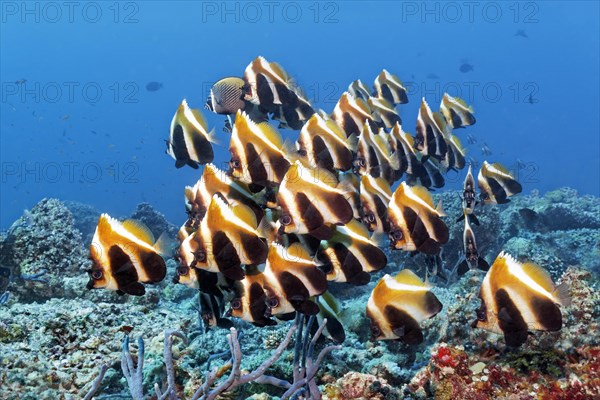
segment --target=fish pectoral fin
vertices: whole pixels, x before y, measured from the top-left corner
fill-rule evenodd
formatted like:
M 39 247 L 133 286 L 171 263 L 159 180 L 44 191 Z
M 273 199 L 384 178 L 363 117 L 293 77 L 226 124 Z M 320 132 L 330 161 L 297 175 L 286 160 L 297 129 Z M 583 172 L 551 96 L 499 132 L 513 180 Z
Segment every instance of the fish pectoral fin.
M 350 279 L 347 281 L 350 283 L 359 286 L 365 285 L 369 283 L 371 278 L 370 274 L 364 271 L 361 271 L 354 276 Z
M 141 283 L 137 282 L 133 282 L 121 288 L 122 292 L 132 295 L 137 296 L 141 296 L 145 294 L 145 289 L 143 285 Z
M 403 336 L 398 335 L 401 341 L 407 344 L 412 345 L 416 345 L 422 343 L 424 339 L 422 332 L 419 328 L 413 328 L 409 327 L 408 329 L 403 326 L 402 329 Z M 393 331 L 396 333 L 396 330 Z
M 477 266 L 480 270 L 485 271 L 487 272 L 490 268 L 490 266 L 487 262 L 483 257 L 478 257 L 478 262 Z
M 472 213 L 473 214 L 469 214 L 469 222 L 477 226 L 480 226 L 480 222 L 476 216 L 476 215 Z
M 465 214 L 464 213 L 459 217 L 457 218 L 455 222 L 459 222 L 463 220 L 465 218 Z
M 219 328 L 228 329 L 232 328 L 234 326 L 232 321 L 226 318 L 218 318 L 217 321 L 217 325 Z
M 184 167 L 187 163 L 187 161 L 181 160 L 176 160 L 175 164 L 176 168 L 179 168 L 177 169 Z
M 319 314 L 320 310 L 319 306 L 315 303 L 309 300 L 305 300 L 304 302 L 294 305 L 294 308 L 299 312 L 306 315 L 314 315 Z
M 329 227 L 325 225 L 322 225 L 308 232 L 308 233 L 317 239 L 322 240 L 329 240 L 333 235 L 333 230 Z
M 499 319 L 508 323 L 510 323 L 509 324 L 514 322 L 513 318 L 510 315 L 506 308 L 502 307 L 498 314 L 498 319 Z
M 289 321 L 294 319 L 296 315 L 296 312 L 290 312 L 292 313 L 288 313 L 277 315 L 277 319 L 285 321 Z

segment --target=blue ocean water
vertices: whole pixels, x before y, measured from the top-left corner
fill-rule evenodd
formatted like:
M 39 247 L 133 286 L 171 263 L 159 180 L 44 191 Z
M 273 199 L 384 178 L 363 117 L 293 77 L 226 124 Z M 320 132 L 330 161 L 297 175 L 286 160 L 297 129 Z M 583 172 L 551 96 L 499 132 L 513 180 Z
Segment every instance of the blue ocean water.
M 193 108 L 203 108 L 211 84 L 225 76 L 241 76 L 247 64 L 259 54 L 283 65 L 316 106 L 330 112 L 349 83 L 358 78 L 370 84 L 383 67 L 400 77 L 409 89 L 409 103 L 400 107 L 404 130 L 413 133 L 418 106 L 423 95 L 434 109 L 445 91 L 463 98 L 476 109 L 477 124 L 457 134 L 466 146 L 466 134 L 472 134 L 478 142 L 467 147 L 469 156 L 480 163 L 484 160 L 480 148 L 485 142 L 493 153 L 484 159 L 501 162 L 514 170 L 527 193 L 536 188 L 543 192 L 568 185 L 583 193 L 600 195 L 599 3 L 595 2 L 359 2 L 355 1 L 293 2 L 184 2 L 148 1 L 102 2 L 39 2 L 3 1 L 1 5 L 0 62 L 1 99 L 0 110 L 0 227 L 5 230 L 20 214 L 44 197 L 81 201 L 116 216 L 127 216 L 139 202 L 148 201 L 176 224 L 184 222 L 183 187 L 194 183 L 201 173 L 190 168 L 176 169 L 173 160 L 164 153 L 170 122 L 180 101 L 185 97 Z M 221 132 L 224 117 L 205 113 L 222 140 L 215 159 L 218 166 L 228 161 L 228 134 Z M 459 188 L 464 172 L 447 177 L 449 190 Z M 163 84 L 157 91 L 147 91 L 146 84 L 155 81 Z M 461 72 L 462 64 L 473 66 L 471 71 Z

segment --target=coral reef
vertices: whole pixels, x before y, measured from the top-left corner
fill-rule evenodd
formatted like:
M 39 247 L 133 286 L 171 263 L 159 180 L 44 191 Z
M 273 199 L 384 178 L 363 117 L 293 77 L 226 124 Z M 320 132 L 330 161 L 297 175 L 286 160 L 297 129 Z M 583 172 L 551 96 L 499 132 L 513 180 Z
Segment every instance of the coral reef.
M 64 279 L 82 274 L 88 262 L 87 251 L 82 242 L 81 234 L 74 226 L 74 220 L 70 211 L 58 199 L 43 199 L 10 228 L 7 238 L 2 242 L 2 265 L 11 266 L 11 281 L 7 290 L 21 301 L 37 301 L 54 297 L 66 297 Z
M 129 218 L 141 221 L 150 229 L 156 239 L 158 239 L 165 231 L 169 238 L 176 238 L 177 236 L 178 228 L 167 220 L 164 215 L 156 210 L 148 203 L 139 203 L 136 208 Z
M 506 249 L 522 260 L 533 260 L 550 270 L 555 280 L 569 283 L 573 305 L 563 308 L 563 329 L 558 332 L 534 332 L 520 349 L 512 350 L 505 347 L 503 336 L 470 327 L 479 304 L 478 293 L 484 272 L 472 270 L 452 284 L 435 284 L 432 290 L 445 307 L 437 316 L 423 323 L 424 343 L 415 347 L 392 341 L 371 341 L 364 308 L 373 285 L 386 273 L 392 274 L 407 266 L 424 276 L 425 259 L 400 252 L 388 253 L 392 262 L 383 270 L 372 275 L 369 286 L 331 285 L 331 291 L 339 300 L 343 310 L 340 318 L 346 329 L 346 342 L 331 357 L 325 358 L 315 378 L 325 399 L 359 398 L 372 399 L 423 398 L 520 398 L 591 399 L 600 397 L 600 338 L 600 297 L 598 271 L 598 198 L 577 197 L 572 190 L 565 189 L 543 195 L 516 197 L 507 205 L 477 208 L 481 226 L 474 228 L 479 245 L 490 263 L 501 249 Z M 159 285 L 148 286 L 146 296 L 134 298 L 103 290 L 86 290 L 87 249 L 71 212 L 57 200 L 45 199 L 0 236 L 0 266 L 10 271 L 10 279 L 0 280 L 0 296 L 3 282 L 8 284 L 9 301 L 0 305 L 0 399 L 82 399 L 90 390 L 103 364 L 108 366 L 97 388 L 96 397 L 131 398 L 121 370 L 122 338 L 130 336 L 134 353 L 136 338 L 145 338 L 143 392 L 155 394 L 154 384 L 167 388 L 168 375 L 163 356 L 165 327 L 181 331 L 189 340 L 188 346 L 176 338 L 172 348 L 176 393 L 189 399 L 205 380 L 210 355 L 226 351 L 224 359 L 213 359 L 211 366 L 226 366 L 229 355 L 228 331 L 216 328 L 200 332 L 196 291 L 170 283 L 176 265 L 169 259 L 167 279 Z M 240 372 L 256 370 L 287 335 L 291 322 L 261 329 L 235 319 L 242 357 Z M 286 391 L 267 384 L 253 383 L 236 388 L 227 398 L 271 399 Z M 292 382 L 294 352 L 291 345 L 265 373 Z M 444 252 L 444 262 L 451 266 L 462 247 L 462 224 L 449 223 L 451 239 Z M 449 222 L 455 219 L 460 207 L 456 193 L 441 194 Z M 528 208 L 551 219 L 558 218 L 557 204 L 569 211 L 571 222 L 547 221 L 521 209 Z M 158 216 L 146 219 L 159 236 L 165 226 Z M 315 354 L 331 343 L 325 339 L 316 343 Z M 45 269 L 46 273 L 38 278 L 49 282 L 26 281 Z M 145 206 L 140 214 L 157 215 Z M 232 371 L 226 367 L 222 371 L 224 380 Z M 437 281 L 430 271 L 430 283 Z

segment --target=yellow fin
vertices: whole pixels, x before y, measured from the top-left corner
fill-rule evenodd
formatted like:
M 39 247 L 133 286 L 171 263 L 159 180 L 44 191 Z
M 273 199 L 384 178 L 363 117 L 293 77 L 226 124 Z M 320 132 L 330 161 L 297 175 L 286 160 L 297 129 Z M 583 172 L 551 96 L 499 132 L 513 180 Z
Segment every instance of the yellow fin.
M 276 147 L 282 150 L 283 142 L 280 133 L 272 125 L 267 122 L 263 122 L 256 124 L 266 139 Z
M 202 113 L 197 109 L 191 109 L 191 111 L 193 115 L 200 125 L 201 125 L 205 132 L 208 132 L 208 125 L 206 119 Z
M 363 237 L 366 239 L 370 239 L 369 234 L 369 232 L 367 228 L 364 224 L 359 221 L 355 219 L 353 219 L 345 225 L 346 228 L 351 231 L 358 235 Z
M 412 286 L 427 287 L 427 285 L 412 271 L 408 269 L 404 269 L 394 277 L 395 281 L 399 283 L 408 285 Z
M 154 245 L 155 240 L 153 235 L 149 228 L 144 224 L 140 221 L 135 220 L 131 219 L 126 219 L 122 224 L 123 227 L 132 234 L 139 239 L 143 241 L 151 246 Z
M 432 197 L 430 193 L 425 187 L 418 185 L 416 186 L 410 187 L 409 191 L 410 190 L 411 190 L 420 198 L 433 208 L 434 208 L 434 205 Z M 407 188 L 408 190 L 408 185 Z
M 279 63 L 275 62 L 270 62 L 269 64 L 270 68 L 274 71 L 281 80 L 287 83 L 288 83 L 289 77 L 287 73 Z
M 324 183 L 329 186 L 334 188 L 338 186 L 339 182 L 337 177 L 331 172 L 323 168 L 318 167 L 313 169 L 309 170 L 312 176 L 316 179 Z
M 287 247 L 286 252 L 289 257 L 302 259 L 309 260 L 311 259 L 310 255 L 305 247 L 299 242 L 296 242 Z
M 241 203 L 236 203 L 232 208 L 232 212 L 240 219 L 253 228 L 257 228 L 256 216 L 252 210 L 247 206 Z
M 542 287 L 548 292 L 551 293 L 555 291 L 556 287 L 553 282 L 548 272 L 543 268 L 536 264 L 532 263 L 522 263 L 522 271 Z
M 501 172 L 510 176 L 512 176 L 512 175 L 508 170 L 506 167 L 499 163 L 493 163 L 491 166 L 495 169 Z

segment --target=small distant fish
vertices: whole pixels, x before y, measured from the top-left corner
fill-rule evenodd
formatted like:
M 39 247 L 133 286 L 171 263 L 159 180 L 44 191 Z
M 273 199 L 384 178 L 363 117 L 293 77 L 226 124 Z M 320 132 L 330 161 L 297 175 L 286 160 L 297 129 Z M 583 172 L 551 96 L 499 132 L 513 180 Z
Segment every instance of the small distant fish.
M 520 29 L 518 30 L 517 31 L 514 36 L 519 36 L 524 38 L 528 38 L 528 36 L 526 32 L 525 31 L 525 30 Z
M 152 92 L 154 92 L 160 90 L 163 86 L 163 84 L 159 82 L 153 81 L 149 82 L 148 82 L 145 87 L 147 91 Z
M 478 184 L 480 191 L 480 197 L 485 204 L 504 204 L 510 202 L 509 197 L 517 194 L 522 191 L 522 186 L 505 167 L 498 163 L 490 164 L 485 160 L 478 174 Z
M 438 167 L 433 164 L 431 160 L 417 155 L 414 138 L 410 135 L 402 130 L 401 125 L 395 124 L 389 135 L 389 140 L 392 148 L 398 155 L 400 169 L 396 173 L 396 179 L 400 179 L 404 172 L 407 176 L 407 181 L 409 185 L 415 185 L 419 184 L 427 189 L 431 187 L 438 188 L 444 186 L 445 180 Z
M 61 118 L 61 119 L 66 121 L 66 120 L 70 119 L 70 115 L 66 114 L 67 115 L 63 115 Z
M 374 177 L 382 177 L 387 180 L 390 184 L 394 182 L 396 175 L 395 171 L 400 170 L 400 162 L 397 154 L 393 152 L 387 135 L 383 131 L 376 133 L 371 123 L 364 121 L 358 141 L 356 156 L 354 162 L 354 172 L 360 175 L 371 175 Z
M 356 285 L 366 285 L 370 280 L 370 273 L 384 268 L 387 264 L 387 256 L 369 236 L 367 228 L 357 220 L 353 220 L 344 225 L 335 227 L 335 232 L 330 240 L 321 242 L 321 247 L 318 253 L 319 260 L 323 261 L 325 267 L 320 267 L 327 275 L 327 281 L 346 282 Z
M 286 248 L 278 243 L 271 243 L 264 272 L 264 280 L 263 287 L 266 297 L 265 302 L 267 306 L 266 316 L 288 314 L 296 311 L 306 315 L 316 315 L 320 310 L 319 306 L 309 298 L 325 293 L 327 289 L 327 279 L 325 274 L 319 269 L 317 264 L 300 243 L 295 243 Z
M 234 77 L 227 77 L 216 82 L 212 87 L 208 98 L 205 107 L 209 110 L 218 114 L 227 115 L 234 115 L 239 111 L 245 109 L 246 105 L 245 97 L 249 90 L 249 86 L 242 78 Z
M 90 279 L 87 284 L 87 289 L 102 288 L 115 291 L 120 295 L 127 294 L 141 296 L 146 292 L 142 283 L 157 283 L 163 280 L 166 274 L 166 264 L 162 257 L 159 253 L 163 253 L 163 244 L 166 237 L 162 235 L 156 243 L 152 234 L 147 227 L 138 221 L 130 220 L 120 222 L 106 214 L 101 214 L 90 247 L 90 255 L 93 265 L 89 271 Z
M 396 110 L 393 104 L 384 99 L 385 98 L 371 97 L 368 100 L 368 104 L 371 110 L 371 114 L 374 120 L 384 127 L 390 129 L 396 123 L 403 124 L 400 116 Z
M 355 98 L 359 98 L 367 102 L 371 95 L 371 91 L 368 86 L 359 79 L 351 83 L 348 88 L 348 92 Z
M 465 101 L 458 97 L 453 97 L 444 92 L 444 94 L 440 106 L 440 111 L 448 124 L 454 128 L 461 128 L 466 126 L 475 125 L 476 120 L 473 114 L 474 112 L 472 107 L 467 105 Z
M 27 79 L 21 78 L 23 79 L 19 79 L 14 82 L 14 83 L 18 85 L 22 85 L 26 83 L 27 81 Z
M 443 158 L 447 151 L 447 143 L 444 137 L 446 123 L 440 113 L 433 113 L 423 97 L 417 118 L 416 133 L 414 143 L 415 148 L 423 154 L 425 159 L 429 157 L 434 157 L 439 160 Z
M 357 136 L 361 133 L 361 129 L 365 122 L 365 121 L 374 122 L 371 114 L 371 110 L 366 101 L 361 98 L 356 98 L 348 92 L 344 92 L 341 96 L 333 110 L 331 117 L 345 132 L 347 137 L 353 135 Z
M 457 171 L 463 169 L 466 164 L 465 157 L 465 151 L 459 139 L 456 135 L 447 135 L 445 138 L 447 145 L 447 150 L 445 156 L 438 162 L 441 164 L 444 171 L 453 170 Z
M 465 220 L 463 234 L 463 249 L 465 258 L 459 265 L 457 269 L 459 276 L 464 275 L 468 270 L 477 268 L 484 271 L 488 271 L 490 267 L 484 258 L 479 255 L 476 242 L 475 235 L 469 223 L 469 218 L 465 215 Z
M 256 123 L 244 112 L 238 111 L 230 140 L 230 148 L 231 158 L 229 164 L 229 171 L 233 177 L 246 183 L 269 187 L 278 185 L 282 180 L 290 166 L 290 161 L 280 134 L 273 126 L 266 122 Z
M 287 72 L 277 63 L 268 61 L 263 57 L 259 56 L 248 65 L 244 73 L 244 80 L 247 84 L 244 99 L 259 107 L 269 113 L 273 113 L 272 118 L 279 121 L 281 128 L 299 130 L 302 126 L 315 112 L 310 103 L 296 86 Z
M 467 142 L 470 144 L 476 144 L 477 142 L 477 141 L 476 137 L 472 134 L 468 134 L 467 137 Z
M 292 105 L 297 99 L 292 87 L 292 81 L 287 72 L 278 64 L 274 62 L 269 62 L 263 57 L 259 56 L 248 65 L 244 73 L 244 80 L 247 84 L 245 91 L 245 99 L 253 103 L 261 106 L 272 113 L 278 105 Z
M 305 157 L 308 161 L 309 165 L 321 167 L 331 171 L 346 171 L 352 168 L 353 156 L 356 146 L 356 136 L 347 138 L 345 133 L 337 124 L 334 120 L 324 118 L 318 114 L 314 114 L 301 129 L 297 144 L 298 152 L 301 157 Z
M 289 169 L 281 184 L 277 197 L 277 202 L 282 211 L 276 226 L 279 234 L 288 233 L 304 234 L 308 233 L 317 238 L 324 240 L 329 239 L 333 233 L 330 225 L 340 225 L 348 223 L 354 217 L 354 210 L 344 195 L 344 191 L 340 190 L 338 179 L 329 171 L 319 168 L 306 168 L 297 160 Z
M 387 207 L 392 196 L 391 188 L 388 182 L 381 177 L 375 178 L 370 175 L 364 175 L 361 177 L 360 190 L 360 202 L 363 209 L 363 222 L 371 232 L 389 232 L 390 227 L 387 215 Z
M 462 62 L 459 68 L 459 71 L 463 73 L 467 73 L 474 70 L 474 65 L 471 64 L 467 62 Z
M 431 79 L 435 80 L 440 79 L 439 76 L 434 73 L 429 73 L 426 77 L 426 79 Z
M 427 254 L 437 254 L 443 244 L 447 243 L 449 238 L 449 229 L 440 217 L 445 215 L 441 209 L 441 204 L 435 207 L 430 193 L 422 186 L 409 187 L 406 182 L 402 182 L 393 194 L 388 207 L 388 218 L 390 222 L 390 245 L 392 249 L 400 249 L 406 251 L 417 251 Z
M 492 152 L 489 146 L 485 143 L 483 143 L 481 147 L 481 154 L 485 156 L 488 156 L 492 154 Z
M 479 221 L 475 215 L 474 210 L 477 203 L 475 189 L 475 182 L 474 177 L 472 173 L 472 164 L 470 164 L 468 171 L 463 184 L 463 193 L 461 198 L 462 202 L 462 208 L 463 212 L 461 216 L 457 219 L 457 222 L 461 221 L 466 216 L 470 221 L 476 225 L 480 225 Z
M 407 91 L 402 82 L 398 77 L 384 69 L 376 78 L 374 82 L 374 86 L 377 97 L 384 99 L 395 106 L 395 105 L 408 103 Z
M 530 263 L 519 263 L 507 253 L 501 252 L 484 278 L 479 294 L 481 305 L 477 312 L 477 320 L 473 322 L 474 327 L 481 328 L 504 335 L 507 346 L 518 347 L 526 341 L 531 330 L 558 331 L 562 328 L 562 315 L 559 307 L 570 305 L 569 287 L 564 283 L 556 287 L 548 272 L 536 264 Z
M 199 110 L 190 108 L 185 98 L 179 106 L 172 120 L 169 139 L 166 143 L 167 147 L 166 153 L 174 159 L 176 168 L 180 168 L 187 165 L 195 169 L 200 165 L 212 162 L 214 158 L 214 153 L 211 143 L 217 143 L 214 130 L 209 132 L 207 123 L 204 117 Z
M 395 278 L 387 274 L 377 283 L 370 296 L 366 309 L 366 313 L 371 322 L 371 337 L 376 340 L 399 340 L 404 343 L 413 345 L 422 343 L 424 338 L 420 325 L 422 321 L 433 317 L 442 310 L 442 304 L 431 291 L 429 287 L 410 270 L 404 269 Z

